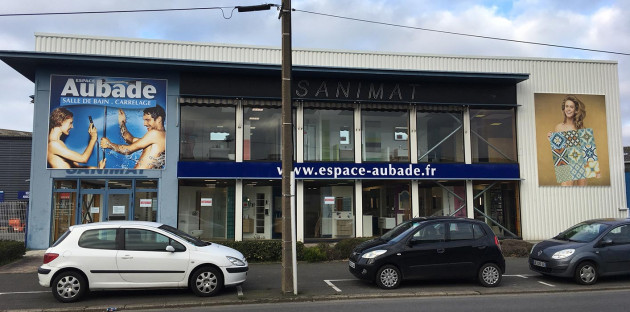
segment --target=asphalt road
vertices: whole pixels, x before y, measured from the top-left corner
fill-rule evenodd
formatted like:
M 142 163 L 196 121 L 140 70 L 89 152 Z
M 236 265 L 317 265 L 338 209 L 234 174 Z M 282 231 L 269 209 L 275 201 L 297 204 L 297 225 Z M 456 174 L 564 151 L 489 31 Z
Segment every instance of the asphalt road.
M 446 301 L 445 297 L 401 298 L 391 298 L 376 300 L 370 299 L 316 302 L 235 305 L 216 307 L 198 307 L 177 309 L 181 312 L 223 311 L 240 312 L 278 312 L 291 311 L 310 312 L 333 311 L 355 312 L 378 311 L 414 312 L 419 311 L 432 311 L 503 312 L 508 310 L 512 312 L 553 311 L 589 312 L 594 311 L 626 311 L 630 299 L 626 296 L 627 290 L 615 290 L 611 291 L 594 291 L 574 293 L 557 293 L 549 294 L 531 293 L 507 295 L 470 296 L 449 297 Z M 155 310 L 141 310 L 140 312 L 149 312 Z
M 298 296 L 281 294 L 281 265 L 276 263 L 272 264 L 250 264 L 248 279 L 241 287 L 226 289 L 217 296 L 209 298 L 198 298 L 186 289 L 178 290 L 128 290 L 92 292 L 79 302 L 71 304 L 63 304 L 56 301 L 48 289 L 38 286 L 36 270 L 41 261 L 41 257 L 27 258 L 18 263 L 0 267 L 0 310 L 35 309 L 54 309 L 68 311 L 103 311 L 110 306 L 120 310 L 160 308 L 171 310 L 176 308 L 201 306 L 205 307 L 246 303 L 273 303 L 289 301 L 299 301 L 303 302 L 348 299 L 365 299 L 401 297 L 468 296 L 478 296 L 500 294 L 530 294 L 576 292 L 583 293 L 598 290 L 630 289 L 630 276 L 615 278 L 602 278 L 596 285 L 588 286 L 576 285 L 572 280 L 544 277 L 528 270 L 526 258 L 507 258 L 507 270 L 500 287 L 492 288 L 482 287 L 474 280 L 418 281 L 404 282 L 399 289 L 387 291 L 380 289 L 368 282 L 358 280 L 347 271 L 347 262 L 298 263 Z

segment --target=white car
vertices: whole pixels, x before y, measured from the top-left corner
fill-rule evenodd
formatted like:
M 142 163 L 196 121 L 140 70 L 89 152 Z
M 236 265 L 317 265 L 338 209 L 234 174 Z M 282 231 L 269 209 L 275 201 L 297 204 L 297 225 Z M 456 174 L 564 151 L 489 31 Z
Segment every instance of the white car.
M 151 222 L 125 221 L 113 221 L 71 226 L 45 253 L 43 265 L 38 268 L 38 275 L 40 286 L 51 287 L 54 297 L 61 302 L 73 302 L 78 300 L 89 290 L 148 288 L 190 288 L 197 296 L 211 296 L 216 294 L 225 286 L 235 286 L 243 283 L 247 278 L 248 264 L 241 252 L 215 243 L 207 243 L 168 225 Z

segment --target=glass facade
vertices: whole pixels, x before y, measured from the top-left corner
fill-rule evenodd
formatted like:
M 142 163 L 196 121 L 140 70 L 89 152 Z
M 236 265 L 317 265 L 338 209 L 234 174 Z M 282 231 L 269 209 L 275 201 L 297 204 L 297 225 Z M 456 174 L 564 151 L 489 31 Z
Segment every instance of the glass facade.
M 362 112 L 362 140 L 363 144 L 362 157 L 363 161 L 376 162 L 409 162 L 409 116 L 408 111 L 394 111 L 366 110 Z
M 236 110 L 236 106 L 188 106 L 186 105 L 181 107 L 180 148 L 180 160 L 194 161 L 195 160 L 218 161 L 235 160 L 235 142 L 236 124 L 235 120 Z
M 518 196 L 519 192 L 518 187 L 518 182 L 514 181 L 473 181 L 474 199 L 474 214 L 475 218 L 486 222 L 499 237 L 521 237 L 520 218 L 520 209 Z
M 243 159 L 257 161 L 279 161 L 281 156 L 281 109 L 277 107 L 243 107 L 243 138 Z
M 337 238 L 342 238 L 355 237 L 355 215 L 354 202 L 354 181 L 349 181 L 337 180 L 333 181 L 325 180 L 306 180 L 304 183 L 304 236 L 305 240 L 312 239 Z
M 243 240 L 254 239 L 280 239 L 282 235 L 282 206 L 281 180 L 243 180 Z
M 235 207 L 234 198 L 235 182 L 232 180 L 179 180 L 178 229 L 204 240 L 234 240 L 234 213 Z
M 467 121 L 470 125 L 472 163 L 516 163 L 515 109 L 470 109 L 463 107 L 415 106 L 415 125 L 410 125 L 409 110 L 399 105 L 387 108 L 385 104 L 370 104 L 360 109 L 355 105 L 304 103 L 302 113 L 293 108 L 293 122 L 302 121 L 302 146 L 295 146 L 299 133 L 297 125 L 292 131 L 294 148 L 302 148 L 303 156 L 299 161 L 294 149 L 295 162 L 382 163 L 411 163 L 410 140 L 415 140 L 417 163 L 465 163 L 464 126 Z M 368 237 L 382 234 L 396 225 L 412 217 L 447 216 L 467 217 L 466 180 L 420 179 L 417 183 L 417 197 L 412 197 L 414 190 L 410 179 L 362 179 L 362 215 L 356 215 L 355 180 L 303 179 L 303 193 L 297 194 L 297 207 L 302 210 L 301 234 L 305 241 L 334 240 L 350 237 Z M 206 240 L 259 239 L 280 239 L 282 234 L 281 179 L 242 179 L 235 177 L 230 180 L 184 179 L 179 180 L 178 228 Z M 265 102 L 258 106 L 252 101 L 236 105 L 182 106 L 182 120 L 180 160 L 237 160 L 235 144 L 242 144 L 242 161 L 280 162 L 281 152 L 281 108 Z M 489 204 L 498 196 L 494 186 L 485 192 L 480 182 L 475 182 L 475 212 L 475 216 L 485 220 L 502 236 L 516 236 L 520 234 L 516 194 L 517 182 L 495 182 L 501 187 L 502 209 Z M 134 218 L 154 220 L 156 212 L 156 193 L 136 185 Z M 242 186 L 242 220 L 236 220 L 235 191 Z M 190 139 L 204 137 L 204 157 Z M 355 159 L 355 140 L 361 142 L 361 160 Z M 242 233 L 235 233 L 234 222 L 242 222 Z M 378 169 L 380 175 L 392 171 L 390 167 Z M 238 113 L 242 112 L 243 127 L 238 126 Z M 362 222 L 362 233 L 356 232 L 358 222 Z M 237 142 L 238 131 L 242 131 L 242 141 Z M 429 174 L 429 168 L 422 167 L 420 172 Z M 360 129 L 361 137 L 355 138 L 356 128 Z M 361 112 L 359 120 L 355 120 L 357 110 Z M 464 120 L 467 111 L 470 119 Z
M 516 140 L 515 109 L 510 108 L 508 109 L 470 109 L 471 145 L 473 163 L 517 163 L 516 150 Z
M 438 216 L 451 216 L 466 217 L 466 188 L 465 181 L 419 181 L 419 196 L 418 200 L 419 206 L 419 216 L 423 217 Z
M 417 112 L 417 124 L 418 162 L 443 162 L 460 163 L 464 162 L 464 146 L 463 113 L 461 112 Z
M 54 241 L 68 229 L 71 225 L 105 221 L 124 220 L 156 221 L 158 212 L 157 191 L 158 180 L 152 179 L 137 180 L 133 179 L 90 179 L 55 180 L 53 184 L 53 219 L 51 241 Z
M 391 180 L 386 181 L 380 180 L 364 180 L 362 185 L 363 221 L 364 236 L 377 236 L 381 235 L 402 222 L 412 217 L 411 204 L 411 181 Z
M 354 110 L 349 110 L 304 109 L 304 161 L 354 161 Z

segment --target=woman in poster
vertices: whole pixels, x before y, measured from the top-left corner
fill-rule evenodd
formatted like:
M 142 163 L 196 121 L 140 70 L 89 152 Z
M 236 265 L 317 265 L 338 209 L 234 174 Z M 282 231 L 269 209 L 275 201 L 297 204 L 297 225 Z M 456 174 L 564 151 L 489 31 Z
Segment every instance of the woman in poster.
M 68 136 L 70 131 L 73 127 L 73 113 L 67 109 L 59 106 L 50 113 L 48 144 L 47 161 L 50 168 L 61 168 L 84 167 L 79 164 L 85 163 L 89 160 L 97 140 L 97 129 L 91 121 L 88 130 L 90 137 L 89 143 L 81 154 L 72 150 L 66 146 L 65 142 L 62 140 L 62 136 Z M 106 159 L 99 161 L 99 168 L 104 168 Z
M 555 126 L 554 132 L 563 132 L 581 129 L 585 128 L 583 124 L 586 114 L 585 104 L 575 96 L 571 95 L 568 95 L 563 99 L 561 107 L 563 114 L 564 120 Z M 585 178 L 582 179 L 566 181 L 559 184 L 562 186 L 586 186 L 587 182 Z M 550 137 L 551 133 L 547 136 Z

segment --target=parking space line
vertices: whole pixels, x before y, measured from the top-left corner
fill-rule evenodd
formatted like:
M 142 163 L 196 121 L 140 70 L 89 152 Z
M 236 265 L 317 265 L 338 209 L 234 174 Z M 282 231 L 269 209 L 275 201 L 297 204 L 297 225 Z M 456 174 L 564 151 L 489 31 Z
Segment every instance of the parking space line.
M 243 296 L 242 288 L 241 286 L 237 286 L 236 288 L 237 290 L 237 294 L 239 297 Z
M 525 279 L 526 279 L 530 276 L 533 276 L 531 275 L 522 275 L 516 274 L 518 275 L 502 275 L 505 277 L 519 277 Z
M 325 280 L 323 281 L 336 291 L 338 292 L 342 292 L 341 289 L 340 289 L 333 284 L 332 282 L 347 281 L 352 281 L 356 279 L 339 279 L 337 280 Z
M 551 287 L 555 287 L 555 285 L 549 284 L 541 281 L 537 281 L 540 283 L 547 286 Z
M 0 293 L 0 295 L 6 295 L 19 294 L 23 294 L 40 293 L 46 293 L 50 291 L 26 291 L 24 292 L 12 292 Z

